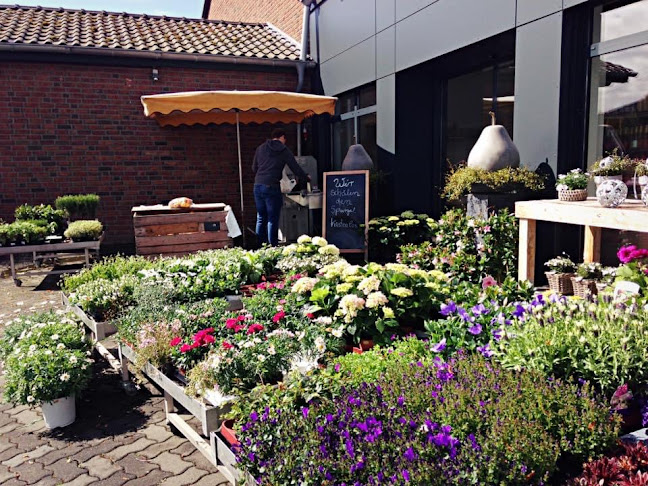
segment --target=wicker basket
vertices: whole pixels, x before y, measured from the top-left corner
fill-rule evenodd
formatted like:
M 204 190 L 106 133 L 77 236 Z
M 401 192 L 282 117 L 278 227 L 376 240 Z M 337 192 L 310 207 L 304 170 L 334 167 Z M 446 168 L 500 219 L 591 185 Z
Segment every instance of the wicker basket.
M 558 199 L 562 201 L 572 202 L 579 201 L 583 201 L 587 199 L 587 189 L 576 189 L 572 190 L 562 190 L 558 191 Z
M 544 272 L 548 280 L 551 291 L 557 293 L 564 295 L 573 295 L 572 277 L 575 276 L 573 273 L 566 273 Z
M 572 284 L 574 295 L 582 298 L 586 298 L 590 295 L 598 295 L 597 281 L 589 279 L 580 279 L 577 277 L 572 277 Z

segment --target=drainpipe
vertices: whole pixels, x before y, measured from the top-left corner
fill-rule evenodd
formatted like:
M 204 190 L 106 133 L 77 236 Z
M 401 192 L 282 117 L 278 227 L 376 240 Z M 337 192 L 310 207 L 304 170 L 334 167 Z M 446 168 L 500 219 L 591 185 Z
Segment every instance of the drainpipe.
M 307 50 L 309 34 L 309 23 L 310 7 L 307 5 L 303 5 L 303 20 L 302 27 L 301 48 L 300 59 L 297 64 L 298 82 L 296 90 L 298 93 L 302 91 L 303 87 L 307 62 Z M 301 157 L 301 123 L 297 125 L 297 155 Z

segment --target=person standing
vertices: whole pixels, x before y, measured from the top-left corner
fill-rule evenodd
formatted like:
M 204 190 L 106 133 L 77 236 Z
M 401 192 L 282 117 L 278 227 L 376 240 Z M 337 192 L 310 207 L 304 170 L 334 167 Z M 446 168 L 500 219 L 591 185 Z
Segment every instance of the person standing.
M 298 164 L 290 149 L 286 145 L 286 131 L 280 128 L 272 130 L 271 138 L 257 148 L 253 160 L 252 169 L 255 175 L 254 188 L 254 195 L 257 211 L 256 234 L 260 244 L 269 243 L 275 247 L 278 243 L 278 227 L 283 200 L 280 182 L 286 164 L 297 178 L 302 180 L 309 180 L 308 176 Z

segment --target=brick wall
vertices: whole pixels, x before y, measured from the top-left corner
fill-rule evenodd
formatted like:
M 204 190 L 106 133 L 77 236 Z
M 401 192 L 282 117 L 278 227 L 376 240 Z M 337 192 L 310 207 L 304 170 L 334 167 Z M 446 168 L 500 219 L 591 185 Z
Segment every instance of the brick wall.
M 208 19 L 246 22 L 269 22 L 282 30 L 298 42 L 301 42 L 303 6 L 299 0 L 267 0 L 263 1 L 255 0 L 211 0 Z
M 297 83 L 295 72 L 259 72 L 159 67 L 159 82 L 151 81 L 151 68 L 145 68 L 4 62 L 0 71 L 0 138 L 2 145 L 0 152 L 0 218 L 12 222 L 14 208 L 21 204 L 53 203 L 58 195 L 73 193 L 95 193 L 101 196 L 98 218 L 105 224 L 107 245 L 131 244 L 134 240 L 130 207 L 165 202 L 175 197 L 186 196 L 197 202 L 223 202 L 231 205 L 240 221 L 240 202 L 235 126 L 160 127 L 155 120 L 144 118 L 140 95 L 167 92 L 225 89 L 259 89 L 293 91 Z M 251 164 L 255 147 L 269 136 L 272 125 L 241 125 L 242 146 L 247 224 L 253 225 L 255 211 L 252 193 L 253 178 Z M 288 145 L 295 151 L 294 136 Z

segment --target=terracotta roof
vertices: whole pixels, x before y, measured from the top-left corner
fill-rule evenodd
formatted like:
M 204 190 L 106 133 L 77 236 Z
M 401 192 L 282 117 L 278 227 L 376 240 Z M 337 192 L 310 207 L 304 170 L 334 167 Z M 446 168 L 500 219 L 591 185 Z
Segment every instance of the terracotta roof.
M 117 13 L 55 8 L 0 5 L 0 46 L 35 46 L 39 47 L 54 46 L 119 51 L 139 51 L 143 53 L 167 53 L 242 57 L 253 59 L 298 60 L 300 52 L 299 46 L 293 40 L 270 25 L 262 23 L 245 23 L 198 19 L 175 18 L 123 13 Z

